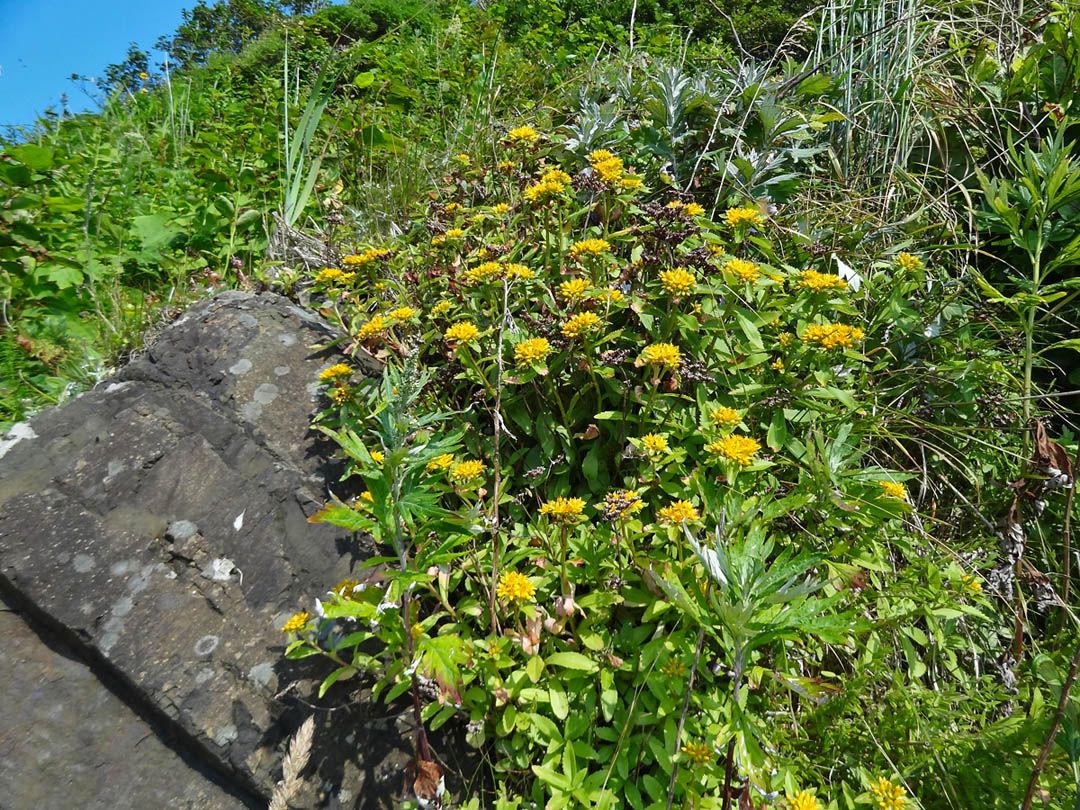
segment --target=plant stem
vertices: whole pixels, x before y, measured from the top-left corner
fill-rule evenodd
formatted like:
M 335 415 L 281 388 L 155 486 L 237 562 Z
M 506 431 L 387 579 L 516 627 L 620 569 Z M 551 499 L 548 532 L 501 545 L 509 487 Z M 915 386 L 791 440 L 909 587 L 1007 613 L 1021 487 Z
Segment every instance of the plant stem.
M 673 799 L 676 779 L 678 771 L 678 756 L 680 749 L 683 730 L 697 670 L 704 642 L 705 628 L 703 625 L 699 630 L 692 667 L 690 673 L 677 728 L 672 763 L 672 770 L 669 782 L 666 810 L 671 810 Z

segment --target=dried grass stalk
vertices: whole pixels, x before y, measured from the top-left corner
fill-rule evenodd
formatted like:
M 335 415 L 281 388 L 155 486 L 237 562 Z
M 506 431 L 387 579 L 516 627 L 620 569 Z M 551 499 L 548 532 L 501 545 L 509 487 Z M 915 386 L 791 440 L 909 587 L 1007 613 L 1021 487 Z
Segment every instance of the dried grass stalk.
M 287 810 L 288 802 L 295 794 L 302 784 L 301 773 L 308 763 L 313 739 L 314 727 L 314 715 L 311 715 L 302 725 L 290 742 L 287 754 L 283 762 L 283 778 L 276 786 L 269 805 L 269 810 Z

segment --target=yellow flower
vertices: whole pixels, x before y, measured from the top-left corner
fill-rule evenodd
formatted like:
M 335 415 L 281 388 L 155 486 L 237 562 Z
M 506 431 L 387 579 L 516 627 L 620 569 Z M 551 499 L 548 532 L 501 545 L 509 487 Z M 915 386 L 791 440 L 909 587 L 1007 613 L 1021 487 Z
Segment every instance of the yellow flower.
M 535 596 L 535 588 L 526 576 L 517 572 L 508 572 L 500 576 L 496 594 L 498 598 L 516 601 L 532 601 Z
M 624 294 L 620 289 L 614 288 L 609 288 L 595 293 L 595 299 L 612 304 L 620 303 L 624 298 Z
M 387 313 L 387 317 L 394 320 L 408 320 L 415 316 L 419 311 L 409 306 L 403 306 L 393 309 Z
M 531 145 L 539 139 L 539 133 L 530 126 L 520 126 L 508 131 L 508 138 L 512 143 L 517 144 Z
M 803 341 L 809 343 L 817 343 L 827 350 L 839 347 L 851 347 L 854 341 L 864 339 L 864 334 L 862 329 L 841 324 L 813 324 L 808 326 L 802 337 Z
M 684 212 L 689 216 L 694 217 L 704 215 L 704 209 L 701 205 L 691 202 L 684 207 Z
M 594 164 L 611 159 L 614 155 L 609 151 L 605 149 L 599 149 L 590 153 L 589 157 L 590 163 Z
M 693 275 L 684 268 L 678 267 L 671 270 L 662 271 L 659 275 L 661 283 L 664 288 L 669 294 L 676 295 L 683 295 L 692 291 L 695 285 L 695 279 Z
M 441 301 L 433 307 L 431 313 L 432 317 L 438 317 L 446 313 L 452 308 L 452 304 L 447 301 Z
M 535 272 L 522 264 L 513 263 L 505 266 L 504 271 L 506 278 L 519 278 L 525 280 L 531 279 L 535 277 Z
M 141 80 L 147 80 L 149 77 L 148 73 L 144 71 L 140 71 L 138 75 Z
M 899 268 L 910 271 L 918 269 L 923 266 L 922 260 L 916 256 L 905 252 L 901 252 L 896 257 L 896 264 Z
M 352 266 L 358 266 L 363 265 L 369 262 L 386 256 L 391 251 L 384 249 L 378 249 L 372 248 L 366 250 L 359 254 L 347 255 L 342 258 L 342 263 Z
M 497 261 L 489 261 L 470 269 L 465 272 L 464 277 L 468 282 L 473 283 L 480 281 L 497 278 L 502 273 L 502 267 Z
M 557 522 L 568 522 L 582 516 L 585 505 L 585 500 L 578 498 L 569 498 L 559 497 L 541 505 L 540 513 Z
M 961 578 L 961 586 L 972 595 L 976 595 L 982 593 L 982 586 L 980 581 L 973 575 L 963 575 Z
M 699 517 L 697 510 L 689 501 L 683 500 L 679 500 L 673 502 L 659 511 L 659 515 L 663 521 L 670 523 L 681 523 L 685 521 L 696 521 Z
M 703 741 L 701 742 L 689 742 L 683 745 L 681 749 L 683 754 L 687 756 L 694 765 L 700 765 L 712 761 L 714 757 L 713 748 Z
M 369 503 L 374 503 L 374 498 L 373 494 L 369 491 L 365 491 L 360 494 L 359 498 Z
M 892 784 L 890 780 L 880 776 L 876 783 L 872 784 L 871 791 L 877 798 L 879 810 L 903 810 L 907 807 L 906 792 L 903 787 Z
M 614 156 L 611 156 L 603 160 L 592 163 L 592 169 L 602 182 L 610 186 L 619 185 L 622 179 L 624 170 L 624 165 L 622 159 Z
M 381 333 L 389 326 L 382 315 L 375 315 L 369 322 L 362 326 L 357 335 L 358 340 L 365 340 Z
M 562 327 L 561 331 L 564 336 L 574 338 L 578 337 L 584 332 L 591 331 L 600 325 L 601 321 L 597 315 L 591 312 L 583 312 L 575 315 L 568 320 Z
M 498 165 L 499 170 L 508 173 L 512 173 L 515 167 L 515 162 L 508 160 L 503 160 Z
M 656 343 L 645 348 L 640 355 L 639 363 L 643 365 L 659 365 L 671 368 L 677 367 L 681 359 L 681 352 L 675 345 L 668 343 Z
M 821 806 L 816 797 L 804 790 L 794 795 L 788 794 L 787 799 L 790 810 L 821 810 Z
M 686 675 L 687 669 L 685 663 L 673 657 L 667 660 L 660 671 L 669 679 L 681 678 Z
M 444 471 L 449 469 L 454 464 L 455 458 L 454 453 L 446 453 L 438 456 L 426 464 L 426 471 L 431 472 Z
M 450 478 L 456 481 L 464 483 L 469 482 L 479 477 L 487 466 L 483 462 L 476 460 L 469 460 L 457 464 L 452 467 L 450 471 Z
M 643 187 L 643 182 L 641 178 L 632 174 L 627 174 L 620 179 L 619 183 L 622 188 L 629 190 L 637 190 Z
M 339 406 L 343 406 L 352 400 L 353 392 L 347 385 L 341 384 L 334 388 L 331 396 L 335 404 Z
M 762 223 L 764 219 L 756 207 L 734 207 L 726 210 L 725 219 L 729 226 L 734 228 L 743 225 L 754 225 Z
M 755 263 L 737 258 L 733 258 L 726 263 L 723 269 L 727 272 L 733 275 L 741 281 L 748 282 L 755 282 L 761 272 Z
M 770 368 L 777 371 L 783 371 L 785 367 L 784 363 L 782 358 L 779 358 L 770 364 Z
M 492 214 L 501 215 L 508 213 L 510 209 L 509 205 L 505 203 L 499 203 L 492 207 L 491 210 Z
M 583 299 L 588 288 L 588 280 L 582 278 L 578 278 L 562 282 L 559 287 L 559 296 L 565 300 L 571 302 L 577 301 Z
M 454 156 L 454 160 L 463 165 L 463 166 L 467 166 L 471 164 L 471 157 L 466 153 L 460 153 Z
M 301 630 L 306 626 L 311 615 L 306 611 L 302 611 L 293 615 L 282 627 L 282 632 L 289 633 Z
M 460 203 L 456 202 L 450 202 L 445 205 L 445 211 L 450 213 L 457 211 L 461 209 Z
M 322 371 L 319 376 L 320 380 L 325 381 L 335 380 L 339 378 L 344 378 L 348 377 L 353 373 L 353 369 L 349 365 L 342 363 L 338 363 Z
M 385 454 L 383 452 L 376 450 L 372 450 L 369 454 L 375 463 L 380 465 L 384 462 L 385 458 Z
M 781 334 L 777 337 L 777 341 L 781 348 L 786 349 L 790 347 L 794 341 L 794 335 L 790 333 L 786 332 Z
M 331 589 L 332 593 L 336 594 L 344 599 L 349 599 L 353 597 L 355 588 L 361 584 L 358 579 L 347 578 L 341 581 Z
M 475 339 L 479 336 L 479 331 L 473 323 L 467 321 L 463 321 L 454 324 L 447 329 L 444 334 L 444 338 L 448 341 L 463 343 L 471 341 Z
M 649 453 L 657 454 L 662 453 L 667 451 L 669 446 L 666 438 L 658 434 L 651 433 L 646 435 L 641 438 L 642 444 Z
M 737 435 L 730 435 L 710 444 L 706 448 L 707 452 L 722 456 L 737 463 L 742 466 L 747 466 L 751 464 L 754 456 L 760 449 L 760 443 L 753 438 Z
M 596 505 L 601 511 L 603 518 L 610 521 L 622 519 L 643 508 L 644 504 L 640 496 L 631 490 L 617 490 L 606 494 L 601 503 Z
M 458 228 L 454 228 L 446 231 L 444 235 L 445 239 L 456 239 L 460 238 L 464 236 L 464 231 Z
M 741 420 L 741 416 L 737 410 L 726 406 L 720 406 L 712 411 L 710 415 L 713 421 L 717 424 L 723 426 L 736 426 Z
M 565 185 L 559 182 L 548 180 L 540 180 L 542 181 L 531 186 L 525 190 L 524 195 L 527 201 L 531 202 L 535 202 L 551 195 L 562 193 L 565 189 Z
M 139 90 L 140 94 L 148 94 L 148 88 L 144 87 L 143 87 Z
M 837 275 L 826 273 L 822 273 L 812 270 L 806 270 L 801 273 L 799 279 L 795 284 L 796 288 L 807 289 L 817 292 L 829 290 L 846 290 L 848 286 L 846 281 Z
M 551 169 L 544 174 L 541 178 L 541 182 L 548 183 L 552 183 L 564 185 L 569 184 L 571 180 L 570 176 L 565 172 L 559 169 Z
M 610 249 L 610 245 L 606 240 L 600 239 L 587 239 L 578 242 L 572 245 L 568 252 L 569 256 L 574 259 L 579 259 L 584 255 L 592 255 L 597 256 Z
M 903 484 L 889 481 L 880 481 L 878 482 L 886 497 L 907 501 L 907 493 L 906 488 Z
M 550 351 L 550 344 L 548 340 L 544 338 L 531 338 L 516 345 L 514 349 L 514 355 L 516 363 L 520 366 L 525 366 L 542 361 Z
M 318 284 L 322 284 L 342 279 L 344 275 L 343 271 L 337 268 L 324 268 L 314 277 L 314 283 Z

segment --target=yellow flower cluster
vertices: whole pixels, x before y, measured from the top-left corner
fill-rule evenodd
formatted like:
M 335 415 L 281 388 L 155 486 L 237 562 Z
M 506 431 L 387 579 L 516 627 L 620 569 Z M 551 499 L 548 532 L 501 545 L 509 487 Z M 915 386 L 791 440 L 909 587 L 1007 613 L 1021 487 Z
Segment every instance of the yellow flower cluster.
M 982 586 L 980 581 L 973 575 L 963 575 L 961 578 L 961 586 L 969 593 L 973 595 L 981 594 L 982 590 Z
M 569 522 L 581 516 L 585 506 L 585 500 L 578 498 L 569 498 L 559 497 L 541 505 L 540 513 L 557 522 Z
M 289 633 L 295 632 L 303 629 L 307 624 L 310 618 L 310 614 L 304 610 L 295 614 L 286 621 L 282 628 L 282 632 Z
M 432 460 L 427 464 L 425 469 L 429 472 L 446 471 L 454 464 L 455 458 L 454 453 L 446 453 L 438 456 Z
M 376 315 L 367 323 L 363 325 L 357 334 L 358 340 L 364 340 L 380 334 L 389 326 L 382 315 Z
M 454 156 L 454 160 L 465 166 L 471 165 L 471 157 L 466 153 L 460 153 Z
M 381 451 L 377 450 L 373 450 L 369 452 L 369 454 L 374 462 L 379 465 L 383 463 L 385 459 L 385 454 Z
M 837 275 L 810 270 L 806 270 L 801 273 L 795 287 L 801 289 L 808 289 L 817 292 L 829 290 L 846 290 L 848 286 L 846 281 Z
M 659 515 L 664 522 L 673 523 L 681 523 L 685 521 L 698 521 L 699 515 L 696 509 L 689 501 L 683 500 L 678 500 L 659 510 Z
M 684 203 L 680 201 L 672 201 L 665 206 L 670 209 L 678 209 L 688 216 L 695 217 L 703 215 L 705 210 L 702 206 L 694 202 L 688 203 Z
M 585 297 L 589 285 L 588 280 L 581 278 L 576 278 L 561 283 L 558 292 L 560 297 L 569 302 L 573 302 L 581 300 Z
M 472 323 L 467 321 L 463 321 L 454 324 L 447 328 L 444 334 L 445 340 L 461 343 L 465 343 L 476 339 L 479 335 L 479 329 Z
M 525 366 L 542 361 L 550 351 L 550 344 L 548 340 L 544 338 L 532 338 L 519 343 L 514 348 L 514 352 L 515 362 L 520 366 Z
M 737 410 L 726 406 L 720 406 L 712 411 L 710 415 L 714 423 L 721 426 L 736 426 L 741 420 L 741 416 Z
M 562 327 L 561 331 L 564 336 L 572 338 L 576 338 L 585 332 L 591 331 L 600 325 L 601 319 L 595 314 L 591 312 L 583 312 L 575 315 L 568 320 Z
M 493 261 L 489 261 L 477 266 L 469 269 L 464 274 L 464 279 L 469 283 L 474 283 L 487 280 L 493 280 L 498 278 L 501 274 L 503 269 L 499 262 Z
M 568 252 L 569 257 L 573 259 L 580 260 L 582 256 L 589 255 L 598 256 L 610 249 L 610 245 L 606 240 L 595 238 L 580 241 L 572 245 Z
M 451 468 L 449 474 L 451 479 L 463 483 L 471 481 L 479 477 L 487 466 L 483 462 L 476 460 L 470 460 L 458 463 Z
M 366 250 L 359 254 L 349 255 L 343 257 L 342 262 L 347 265 L 354 266 L 361 266 L 370 262 L 388 255 L 390 251 L 386 249 L 378 249 L 372 248 Z
M 739 280 L 745 282 L 755 282 L 760 275 L 760 271 L 757 265 L 753 262 L 737 258 L 733 258 L 726 262 L 723 269 L 730 274 L 734 276 Z
M 538 183 L 528 188 L 524 193 L 526 200 L 535 202 L 548 196 L 563 193 L 570 181 L 569 175 L 559 169 L 552 169 L 544 174 Z
M 432 317 L 438 317 L 446 313 L 452 308 L 452 304 L 448 301 L 441 301 L 433 307 L 431 313 Z
M 877 799 L 879 810 L 904 810 L 907 805 L 906 792 L 902 786 L 894 785 L 884 777 L 880 777 L 871 787 L 871 791 Z
M 712 748 L 702 740 L 701 742 L 688 742 L 682 746 L 682 753 L 686 755 L 694 765 L 700 765 L 711 761 L 714 756 Z
M 597 292 L 596 292 L 594 297 L 598 300 L 608 303 L 616 304 L 621 302 L 624 298 L 624 294 L 620 289 L 614 288 L 608 288 Z
M 650 433 L 642 437 L 641 441 L 646 450 L 650 453 L 656 454 L 666 452 L 669 446 L 667 440 L 662 435 Z
M 753 438 L 736 435 L 730 435 L 708 445 L 705 450 L 710 453 L 716 454 L 735 462 L 742 466 L 747 466 L 751 464 L 754 456 L 760 449 L 760 443 Z
M 462 207 L 461 204 L 455 201 L 451 201 L 445 205 L 445 211 L 451 213 L 461 210 Z
M 352 374 L 353 370 L 349 365 L 342 363 L 338 363 L 322 371 L 319 376 L 320 381 L 329 381 L 348 377 Z
M 347 385 L 341 384 L 334 388 L 331 397 L 336 406 L 343 406 L 352 400 L 353 392 Z
M 536 130 L 529 126 L 525 125 L 508 130 L 508 139 L 512 144 L 531 145 L 539 139 L 540 135 Z
M 779 335 L 778 334 L 777 341 L 781 348 L 786 349 L 790 347 L 794 341 L 794 335 L 790 333 L 786 332 Z
M 669 679 L 680 678 L 686 675 L 687 669 L 685 663 L 673 657 L 667 660 L 661 669 L 662 674 Z
M 889 481 L 879 481 L 879 485 L 887 497 L 903 500 L 907 500 L 907 493 L 906 488 L 903 484 Z
M 754 225 L 761 224 L 764 220 L 760 212 L 754 207 L 734 207 L 726 210 L 725 219 L 728 225 L 734 228 L 744 225 Z
M 324 268 L 314 277 L 314 283 L 319 284 L 331 283 L 335 281 L 344 284 L 351 283 L 355 278 L 355 273 L 346 273 L 337 268 Z
M 674 368 L 678 366 L 681 359 L 681 352 L 676 346 L 670 343 L 656 343 L 645 348 L 640 355 L 639 362 L 644 365 L 658 365 L 670 368 Z
M 791 810 L 821 810 L 821 806 L 816 797 L 811 794 L 807 791 L 803 790 L 793 796 L 789 794 L 787 800 Z
M 359 579 L 347 578 L 341 581 L 331 589 L 331 592 L 345 599 L 349 599 L 353 597 L 355 589 L 360 585 Z
M 507 279 L 519 278 L 525 280 L 531 279 L 535 277 L 535 272 L 522 264 L 512 263 L 504 266 L 504 274 Z
M 496 594 L 498 598 L 514 601 L 532 601 L 535 596 L 535 588 L 526 576 L 517 572 L 509 572 L 500 576 Z
M 901 252 L 896 257 L 896 265 L 901 269 L 910 271 L 918 269 L 923 266 L 922 260 L 916 256 L 905 252 Z
M 802 337 L 803 341 L 809 343 L 817 343 L 827 350 L 839 347 L 852 347 L 853 342 L 864 338 L 864 333 L 862 329 L 842 324 L 813 324 L 808 326 Z
M 688 271 L 684 268 L 678 267 L 673 269 L 660 272 L 659 277 L 663 287 L 670 295 L 685 295 L 693 290 L 696 282 L 695 277 Z
M 409 306 L 401 306 L 392 310 L 387 313 L 387 317 L 393 320 L 408 320 L 415 316 L 419 311 Z
M 498 215 L 502 215 L 508 213 L 511 207 L 506 203 L 499 203 L 491 208 L 491 213 Z

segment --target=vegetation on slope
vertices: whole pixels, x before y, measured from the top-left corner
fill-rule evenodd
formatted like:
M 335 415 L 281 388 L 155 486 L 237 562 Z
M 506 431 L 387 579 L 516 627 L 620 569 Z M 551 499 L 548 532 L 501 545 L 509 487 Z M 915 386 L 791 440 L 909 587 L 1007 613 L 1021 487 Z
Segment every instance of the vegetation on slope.
M 350 461 L 348 479 L 318 518 L 372 533 L 386 548 L 378 586 L 334 585 L 289 621 L 290 655 L 328 654 L 336 664 L 324 691 L 364 676 L 386 699 L 411 698 L 418 714 L 416 794 L 425 799 L 437 770 L 425 729 L 456 724 L 482 754 L 482 773 L 458 775 L 472 806 L 790 807 L 1075 808 L 1080 777 L 1072 507 L 1073 410 L 1080 161 L 1074 155 L 1080 12 L 1064 5 L 1020 11 L 983 4 L 852 3 L 815 10 L 787 37 L 780 29 L 806 10 L 762 3 L 714 13 L 714 5 L 513 0 L 488 4 L 355 2 L 343 7 L 279 9 L 249 0 L 198 8 L 168 42 L 169 69 L 154 72 L 137 48 L 109 74 L 118 86 L 100 114 L 53 120 L 4 144 L 0 219 L 2 418 L 12 420 L 107 371 L 166 310 L 222 285 L 272 288 L 312 303 L 343 328 L 353 364 L 324 371 L 325 409 L 317 421 Z M 361 618 L 343 637 L 329 627 Z

